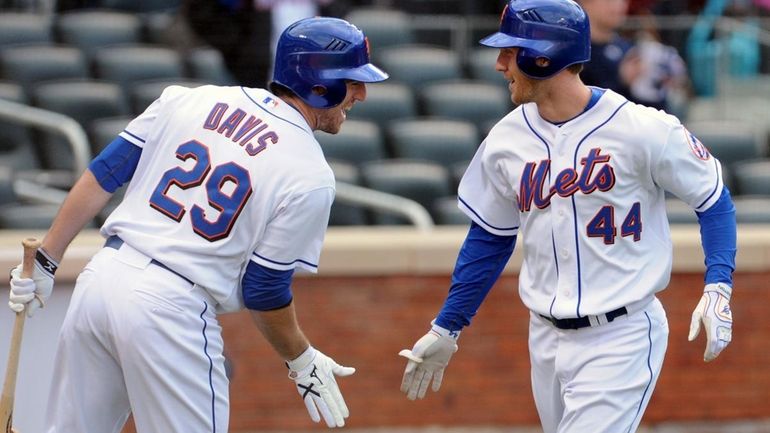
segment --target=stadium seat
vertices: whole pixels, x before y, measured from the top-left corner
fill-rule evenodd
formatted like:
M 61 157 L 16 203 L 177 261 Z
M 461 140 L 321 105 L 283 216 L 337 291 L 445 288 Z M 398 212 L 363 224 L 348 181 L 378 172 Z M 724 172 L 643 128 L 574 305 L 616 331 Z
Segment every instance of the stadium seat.
M 141 42 L 141 20 L 134 14 L 125 12 L 98 10 L 86 10 L 80 11 L 76 10 L 60 14 L 56 20 L 55 25 L 60 40 L 67 44 L 77 47 L 83 51 L 87 58 L 91 59 L 99 48 L 129 44 L 137 44 Z
M 386 158 L 385 148 L 381 132 L 377 124 L 368 121 L 354 120 L 346 120 L 338 134 L 330 134 L 316 130 L 315 135 L 321 145 L 324 155 L 328 158 L 346 162 L 355 165 L 359 165 L 365 162 Z
M 379 60 L 383 69 L 389 73 L 392 80 L 407 84 L 416 92 L 425 85 L 434 82 L 464 78 L 458 54 L 449 49 L 430 45 L 408 45 L 406 46 L 393 46 L 380 50 Z
M 480 47 L 470 50 L 467 62 L 467 67 L 469 72 L 469 76 L 473 79 L 485 82 L 507 91 L 508 81 L 504 78 L 503 74 L 495 69 L 496 62 L 500 51 L 497 49 L 486 47 Z
M 750 123 L 744 121 L 726 120 L 719 121 L 694 121 L 686 123 L 687 129 L 695 135 L 723 165 L 730 165 L 739 161 L 750 160 L 766 156 L 766 150 L 760 135 Z
M 451 165 L 449 168 L 453 184 L 453 189 L 456 191 L 459 186 L 459 184 L 467 169 L 470 163 L 470 160 L 463 161 L 459 161 Z
M 376 62 L 381 49 L 393 46 L 398 46 L 412 44 L 416 42 L 415 34 L 408 14 L 398 10 L 377 8 L 359 8 L 353 10 L 346 15 L 345 19 L 359 28 L 364 32 L 374 48 L 372 56 Z
M 35 154 L 29 128 L 11 121 L 0 120 L 0 166 L 12 167 L 19 170 L 39 168 L 39 163 Z M 0 84 L 0 99 L 8 100 L 12 102 L 25 104 L 28 102 L 21 86 L 15 83 L 2 81 Z
M 0 47 L 25 44 L 49 44 L 53 42 L 51 27 L 51 20 L 49 16 L 44 14 L 17 12 L 2 12 L 0 15 Z
M 100 152 L 117 137 L 119 133 L 123 131 L 128 124 L 133 118 L 133 116 L 117 116 L 117 117 L 98 118 L 91 122 L 88 132 L 94 154 L 98 154 Z
M 339 198 L 334 200 L 331 210 L 329 225 L 336 226 L 367 225 L 367 214 L 365 209 L 361 207 L 340 202 Z M 342 182 L 360 186 L 360 174 L 358 168 L 354 165 L 344 161 L 335 160 L 329 159 L 328 162 L 334 173 L 337 182 Z
M 367 84 L 367 97 L 364 103 L 355 105 L 348 115 L 349 119 L 369 120 L 375 122 L 379 125 L 381 130 L 385 131 L 391 122 L 396 120 L 416 117 L 418 115 L 417 102 L 414 93 L 410 87 L 404 84 L 393 82 L 386 82 L 382 83 L 377 83 Z
M 458 119 L 473 122 L 479 129 L 485 126 L 488 122 L 498 120 L 508 114 L 513 107 L 510 98 L 510 94 L 495 85 L 471 80 L 454 81 L 429 84 L 420 90 L 420 94 L 426 115 Z
M 416 120 L 406 120 L 392 123 L 388 131 L 388 135 L 393 149 L 393 154 L 396 158 L 421 159 L 435 162 L 449 168 L 452 164 L 471 160 L 479 143 L 477 129 L 472 123 L 458 120 L 438 119 L 420 119 Z
M 471 219 L 459 209 L 458 204 L 457 196 L 450 196 L 437 199 L 434 203 L 434 213 L 436 216 L 436 223 L 442 225 L 466 225 L 470 224 Z
M 763 159 L 761 160 L 740 162 L 733 165 L 733 175 L 737 190 L 736 195 L 761 195 L 770 197 L 770 159 Z
M 363 184 L 371 188 L 411 199 L 419 203 L 430 212 L 434 220 L 437 218 L 433 204 L 437 198 L 451 195 L 451 181 L 447 169 L 438 164 L 427 161 L 396 159 L 374 161 L 363 165 L 361 169 Z M 395 225 L 408 223 L 404 218 L 377 211 L 373 213 L 373 220 L 376 225 Z
M 50 205 L 31 205 L 20 203 L 15 193 L 13 185 L 14 177 L 14 169 L 10 167 L 0 165 L 0 229 L 47 229 L 58 211 L 58 206 Z
M 36 106 L 63 114 L 73 118 L 87 131 L 94 120 L 105 117 L 123 116 L 129 114 L 129 108 L 124 96 L 117 84 L 92 80 L 84 80 L 72 81 L 68 80 L 40 84 L 33 91 L 33 101 Z M 70 169 L 73 163 L 71 151 L 62 137 L 46 133 L 40 144 L 41 148 L 41 155 L 45 168 L 52 169 Z
M 45 81 L 67 79 L 84 79 L 89 77 L 89 70 L 87 60 L 79 49 L 73 47 L 42 45 L 31 45 L 29 46 L 11 47 L 0 51 L 0 66 L 2 70 L 2 76 L 6 79 L 19 83 L 27 95 L 31 95 L 32 88 L 35 84 Z
M 97 51 L 94 61 L 97 78 L 118 83 L 128 95 L 132 85 L 140 81 L 153 80 L 182 80 L 185 75 L 183 62 L 179 53 L 171 48 L 137 45 L 101 49 Z
M 736 219 L 738 224 L 770 224 L 770 197 L 766 196 L 739 196 L 734 198 L 734 202 L 736 209 Z
M 132 112 L 137 115 L 141 113 L 154 101 L 158 98 L 166 87 L 173 85 L 177 85 L 190 88 L 194 88 L 205 85 L 208 83 L 194 80 L 179 78 L 181 79 L 170 80 L 164 79 L 140 81 L 129 85 L 129 92 Z
M 210 47 L 199 47 L 188 51 L 186 58 L 187 65 L 189 72 L 189 76 L 194 79 L 199 81 L 217 85 L 234 85 L 235 81 L 225 65 L 223 57 L 220 51 Z

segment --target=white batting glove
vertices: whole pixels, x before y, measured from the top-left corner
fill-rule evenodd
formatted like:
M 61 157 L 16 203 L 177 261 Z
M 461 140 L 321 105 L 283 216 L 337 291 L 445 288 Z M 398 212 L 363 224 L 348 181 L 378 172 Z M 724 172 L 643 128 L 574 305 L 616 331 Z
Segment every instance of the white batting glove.
M 18 313 L 26 309 L 27 317 L 32 317 L 38 308 L 42 308 L 50 296 L 52 292 L 54 281 L 54 275 L 58 267 L 58 263 L 54 260 L 42 249 L 38 249 L 35 260 L 32 278 L 21 278 L 22 265 L 20 264 L 11 270 L 9 306 L 14 312 Z
M 703 294 L 692 315 L 688 340 L 693 342 L 700 332 L 701 322 L 705 329 L 707 341 L 703 360 L 707 362 L 714 360 L 731 341 L 733 320 L 729 304 L 732 288 L 725 283 L 706 284 Z
M 331 358 L 311 346 L 297 358 L 286 363 L 290 370 L 289 377 L 294 380 L 298 391 L 303 400 L 311 418 L 315 423 L 320 422 L 321 415 L 329 428 L 340 427 L 345 425 L 344 419 L 349 416 L 349 411 L 337 384 L 335 376 L 345 377 L 355 373 L 355 368 L 342 366 L 338 364 Z
M 451 357 L 458 349 L 456 341 L 459 336 L 459 331 L 453 332 L 432 323 L 432 329 L 417 341 L 411 350 L 407 349 L 402 350 L 398 353 L 409 360 L 405 369 L 400 390 L 407 394 L 407 398 L 411 400 L 424 398 L 428 387 L 432 380 L 432 391 L 437 392 L 441 387 L 444 371 L 448 364 Z

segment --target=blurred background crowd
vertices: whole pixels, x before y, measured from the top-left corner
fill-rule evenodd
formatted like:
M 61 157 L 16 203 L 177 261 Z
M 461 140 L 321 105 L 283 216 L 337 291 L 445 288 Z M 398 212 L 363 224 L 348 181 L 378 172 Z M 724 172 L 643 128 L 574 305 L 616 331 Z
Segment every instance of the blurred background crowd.
M 494 67 L 497 51 L 477 45 L 479 38 L 495 30 L 504 0 L 0 0 L 0 228 L 47 228 L 64 193 L 91 157 L 106 145 L 169 84 L 192 86 L 210 84 L 264 87 L 270 77 L 272 52 L 277 35 L 291 22 L 311 15 L 341 16 L 360 27 L 370 37 L 373 60 L 391 74 L 391 80 L 369 86 L 369 101 L 355 108 L 339 135 L 317 133 L 338 180 L 408 198 L 422 205 L 438 224 L 467 224 L 455 204 L 456 185 L 473 153 L 491 126 L 512 108 L 505 82 Z M 631 100 L 673 113 L 723 162 L 725 181 L 735 197 L 739 223 L 770 223 L 770 109 L 770 0 L 580 0 L 592 23 L 592 59 L 581 75 L 586 83 L 615 90 Z M 331 225 L 408 224 L 404 217 L 380 212 L 355 201 L 335 202 Z M 693 223 L 695 214 L 671 196 L 669 211 L 671 223 Z M 74 127 L 60 119 L 49 113 L 63 114 L 74 121 Z

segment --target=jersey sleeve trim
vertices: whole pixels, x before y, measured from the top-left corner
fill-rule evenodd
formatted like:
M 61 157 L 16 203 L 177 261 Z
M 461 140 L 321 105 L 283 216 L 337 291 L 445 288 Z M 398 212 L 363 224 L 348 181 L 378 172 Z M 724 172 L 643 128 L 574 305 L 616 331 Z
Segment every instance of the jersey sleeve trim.
M 138 147 L 143 147 L 146 142 L 146 140 L 139 137 L 126 130 L 124 130 L 119 134 L 121 137 L 135 145 L 140 146 Z
M 483 218 L 465 201 L 459 196 L 458 200 L 461 210 L 475 222 L 487 231 L 493 234 L 501 236 L 515 236 L 518 232 L 519 226 L 507 227 L 497 227 L 490 224 Z
M 717 202 L 721 194 L 721 187 L 723 186 L 721 169 L 719 162 L 712 154 L 712 158 L 714 162 L 717 180 L 713 190 L 708 197 L 694 209 L 698 212 L 702 212 L 708 209 L 712 206 Z
M 297 259 L 290 262 L 281 262 L 267 258 L 258 254 L 255 252 L 252 256 L 253 261 L 261 265 L 278 270 L 288 270 L 293 269 L 296 267 L 300 267 L 313 273 L 317 273 L 318 265 L 301 259 Z

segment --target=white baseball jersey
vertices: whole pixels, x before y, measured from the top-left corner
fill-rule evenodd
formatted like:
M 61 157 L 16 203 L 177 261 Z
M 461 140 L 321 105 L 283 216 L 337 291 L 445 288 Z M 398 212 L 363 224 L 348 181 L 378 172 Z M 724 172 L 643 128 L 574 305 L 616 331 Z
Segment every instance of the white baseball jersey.
M 721 165 L 692 134 L 674 117 L 653 109 L 631 103 L 608 89 L 592 108 L 560 127 L 541 119 L 535 104 L 523 104 L 507 115 L 493 128 L 478 150 L 459 186 L 459 206 L 471 219 L 491 233 L 502 235 L 522 234 L 524 260 L 520 275 L 520 296 L 525 305 L 536 313 L 563 319 L 602 314 L 644 299 L 665 288 L 669 282 L 672 259 L 672 248 L 665 206 L 664 190 L 672 192 L 698 211 L 705 211 L 717 201 L 722 191 Z
M 263 89 L 205 86 L 194 89 L 171 85 L 146 111 L 127 126 L 121 137 L 142 148 L 141 158 L 122 202 L 110 216 L 102 228 L 103 236 L 117 235 L 131 246 L 199 285 L 204 286 L 225 312 L 237 309 L 242 305 L 239 280 L 249 260 L 273 269 L 288 270 L 298 266 L 315 273 L 334 195 L 334 177 L 310 128 L 299 112 Z

